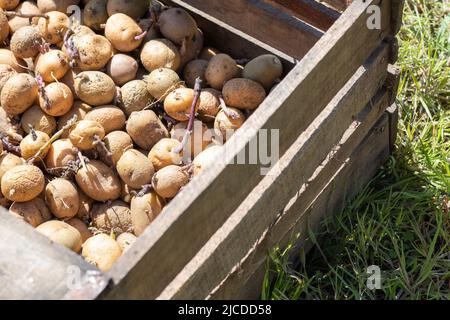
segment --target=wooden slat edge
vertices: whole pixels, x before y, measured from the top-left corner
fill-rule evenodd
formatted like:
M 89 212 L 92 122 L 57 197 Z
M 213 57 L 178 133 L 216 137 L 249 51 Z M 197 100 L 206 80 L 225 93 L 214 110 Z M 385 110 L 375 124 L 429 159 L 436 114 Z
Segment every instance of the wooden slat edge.
M 338 9 L 336 10 L 344 11 L 349 7 L 352 1 L 353 0 L 320 0 L 318 1 L 326 3 L 332 7 Z
M 400 31 L 402 24 L 403 15 L 405 0 L 391 0 L 392 2 L 391 24 L 391 26 L 392 34 L 395 35 Z
M 271 199 L 276 196 L 276 202 L 281 204 L 287 203 L 290 198 L 291 184 L 283 182 L 282 185 L 290 186 L 285 190 L 278 190 L 279 195 L 273 194 L 265 194 L 273 187 L 279 189 L 280 180 L 278 176 L 270 174 L 251 192 L 251 196 L 247 197 L 231 217 L 232 223 L 228 222 L 212 237 L 210 241 L 166 289 L 160 297 L 169 298 L 201 297 L 200 291 L 207 292 L 227 274 L 230 267 L 237 263 L 260 234 L 258 226 L 263 229 L 268 225 L 259 225 L 268 219 L 272 219 L 278 210 L 271 210 L 260 212 L 251 208 L 259 201 L 266 203 L 265 199 Z M 347 129 L 356 117 L 386 80 L 387 67 L 388 45 L 382 44 L 365 65 L 352 78 L 308 129 L 297 140 L 280 160 L 279 170 L 293 171 L 286 176 L 294 176 L 295 183 L 301 183 L 310 177 L 330 151 L 339 141 L 340 137 Z M 238 239 L 241 234 L 249 238 L 254 237 L 250 242 L 242 241 L 237 248 L 237 243 L 230 243 Z M 236 248 L 228 254 L 221 254 L 229 247 Z M 295 168 L 302 168 L 300 173 L 295 177 Z M 239 231 L 241 227 L 249 230 Z M 208 271 L 215 269 L 214 274 Z M 233 223 L 240 223 L 243 225 L 237 225 Z M 194 292 L 198 295 L 191 296 Z M 248 215 L 254 215 L 253 219 Z M 190 294 L 185 290 L 191 290 Z
M 280 154 L 283 154 L 298 136 L 323 109 L 376 48 L 388 32 L 390 20 L 383 20 L 382 30 L 370 30 L 366 28 L 367 8 L 374 0 L 361 3 L 354 3 L 286 77 L 222 149 L 216 157 L 216 166 L 206 171 L 199 177 L 193 180 L 166 208 L 158 218 L 116 264 L 110 272 L 116 285 L 108 294 L 108 298 L 128 297 L 133 298 L 156 298 L 219 228 L 244 198 L 262 178 L 259 165 L 229 165 L 239 152 L 247 149 L 250 144 L 249 138 L 256 137 L 260 129 L 280 129 Z M 382 7 L 383 12 L 390 10 L 386 2 Z

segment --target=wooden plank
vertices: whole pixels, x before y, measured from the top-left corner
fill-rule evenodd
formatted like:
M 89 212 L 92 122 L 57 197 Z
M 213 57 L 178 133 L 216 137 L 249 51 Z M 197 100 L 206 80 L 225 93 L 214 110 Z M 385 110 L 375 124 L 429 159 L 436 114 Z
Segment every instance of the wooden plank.
M 273 91 L 242 127 L 227 143 L 217 155 L 216 165 L 203 173 L 200 177 L 196 178 L 166 207 L 164 211 L 137 241 L 132 250 L 128 250 L 112 269 L 109 274 L 113 277 L 116 286 L 107 294 L 107 298 L 127 297 L 132 298 L 156 298 L 228 218 L 262 178 L 259 165 L 237 165 L 231 164 L 239 153 L 248 151 L 252 139 L 257 136 L 260 129 L 279 129 L 279 148 L 281 156 L 289 148 L 301 132 L 303 132 L 371 54 L 385 36 L 389 27 L 389 15 L 390 5 L 388 1 L 383 1 L 382 8 L 382 30 L 370 30 L 366 28 L 367 8 L 373 1 L 357 2 L 352 5 L 286 77 L 280 86 Z
M 84 261 L 80 256 L 54 243 L 27 224 L 8 213 L 4 208 L 0 208 L 0 241 L 1 245 L 0 254 L 0 299 L 62 299 L 71 288 L 77 289 L 69 284 L 74 284 L 77 276 L 81 279 L 86 276 L 95 281 L 84 282 L 84 287 L 79 287 L 82 291 L 86 289 L 97 292 L 102 292 L 109 280 L 106 276 L 93 266 Z M 87 298 L 93 298 L 95 294 Z
M 398 91 L 401 72 L 401 69 L 398 67 L 390 64 L 388 67 L 388 74 L 387 83 L 386 83 L 389 93 L 389 104 L 391 105 L 395 103 L 397 97 Z
M 395 35 L 400 31 L 402 24 L 403 15 L 405 0 L 392 0 L 392 5 L 391 22 L 391 26 L 392 34 Z
M 349 7 L 353 0 L 318 0 L 318 1 L 326 3 L 335 8 L 338 10 L 343 11 L 347 9 Z
M 292 250 L 291 261 L 295 261 L 299 254 L 308 252 L 313 245 L 308 237 L 308 228 L 313 231 L 317 230 L 319 223 L 324 216 L 333 214 L 343 209 L 348 201 L 352 199 L 370 180 L 389 156 L 388 123 L 388 115 L 383 115 L 369 134 L 355 151 L 345 161 L 341 161 L 341 166 L 333 177 L 292 228 L 286 238 L 277 243 L 283 248 L 289 243 L 297 243 Z M 212 299 L 248 299 L 255 299 L 260 298 L 262 283 L 266 270 L 267 252 L 277 244 L 274 242 L 269 248 L 263 241 L 257 249 L 263 253 L 261 263 L 256 264 L 255 259 L 256 254 L 251 256 L 249 260 L 241 264 L 238 272 L 231 274 L 227 282 L 223 283 L 215 292 L 207 298 Z M 274 231 L 267 234 L 275 234 Z
M 266 176 L 263 180 L 250 194 L 219 231 L 211 239 L 207 244 L 165 290 L 160 298 L 170 298 L 180 299 L 189 298 L 202 298 L 215 287 L 222 287 L 221 281 L 226 278 L 232 268 L 248 259 L 255 263 L 255 247 L 262 247 L 261 239 L 268 237 L 269 231 L 281 239 L 302 209 L 284 211 L 285 207 L 294 197 L 299 205 L 304 205 L 303 211 L 320 191 L 339 166 L 329 167 L 318 177 L 314 177 L 316 168 L 322 168 L 321 164 L 336 144 L 346 146 L 339 149 L 340 153 L 347 152 L 345 158 L 354 150 L 370 128 L 386 107 L 381 108 L 382 102 L 377 100 L 375 107 L 363 112 L 364 119 L 355 119 L 369 100 L 371 96 L 364 100 L 357 95 L 370 79 L 352 86 L 343 99 L 325 109 L 321 116 L 321 124 L 308 129 L 286 153 L 280 161 L 276 174 Z M 259 250 L 258 263 L 262 263 L 265 258 L 266 250 Z M 311 188 L 301 193 L 297 192 L 306 184 L 312 184 Z M 379 86 L 368 89 L 374 95 Z M 339 141 L 342 134 L 349 142 Z M 353 123 L 364 124 L 361 126 L 349 126 Z M 369 77 L 373 82 L 377 82 L 375 78 Z M 333 159 L 337 158 L 333 149 Z M 253 258 L 247 257 L 250 251 Z M 362 131 L 361 127 L 366 128 L 366 132 Z M 235 248 L 227 251 L 226 248 Z M 346 138 L 351 135 L 353 139 Z M 384 91 L 383 96 L 388 96 Z M 308 182 L 308 178 L 314 180 Z
M 328 30 L 331 26 L 339 17 L 340 13 L 314 0 L 260 0 L 263 2 L 267 3 L 300 19 L 311 25 L 316 27 L 323 31 Z
M 388 109 L 387 111 L 389 116 L 389 125 L 390 137 L 389 135 L 390 147 L 390 148 L 392 152 L 395 148 L 396 142 L 398 135 L 398 131 L 399 113 L 399 109 L 396 103 L 393 103 Z
M 171 0 L 169 3 L 185 8 L 192 12 L 205 13 L 214 17 L 279 50 L 295 58 L 300 59 L 307 53 L 322 36 L 323 32 L 315 28 L 292 16 L 258 0 L 228 0 L 226 4 L 219 0 Z

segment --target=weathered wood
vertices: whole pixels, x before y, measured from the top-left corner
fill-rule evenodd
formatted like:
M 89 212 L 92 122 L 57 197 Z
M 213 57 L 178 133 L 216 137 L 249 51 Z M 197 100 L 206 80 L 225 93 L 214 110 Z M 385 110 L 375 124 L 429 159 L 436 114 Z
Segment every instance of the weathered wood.
M 63 247 L 52 242 L 47 238 L 37 232 L 29 225 L 8 213 L 5 209 L 0 207 L 0 243 L 2 243 L 0 254 L 0 299 L 62 299 L 73 286 L 78 276 L 81 278 L 88 274 L 95 276 L 98 281 L 91 284 L 86 283 L 80 288 L 84 290 L 88 288 L 97 292 L 101 292 L 109 280 L 94 267 L 86 262 L 79 256 Z
M 215 286 L 223 287 L 224 283 L 218 284 L 229 275 L 231 269 L 249 259 L 252 264 L 258 265 L 264 261 L 266 252 L 272 242 L 266 239 L 280 240 L 289 229 L 298 216 L 317 195 L 341 163 L 339 162 L 344 152 L 344 159 L 356 148 L 361 140 L 388 105 L 378 96 L 374 109 L 369 106 L 358 118 L 357 116 L 371 98 L 364 99 L 358 95 L 364 81 L 361 81 L 337 103 L 324 110 L 318 125 L 308 129 L 286 153 L 280 161 L 276 173 L 267 176 L 250 194 L 219 231 L 212 237 L 210 241 L 166 289 L 163 298 L 199 298 L 212 291 Z M 285 211 L 285 207 L 295 197 L 298 209 Z M 332 152 L 333 158 L 339 165 L 329 165 L 330 152 L 336 144 L 340 147 Z M 319 176 L 315 172 L 317 167 L 324 168 Z M 303 193 L 298 193 L 302 186 L 307 188 Z M 370 90 L 373 96 L 378 86 Z M 254 247 L 264 248 L 256 253 Z M 388 97 L 383 90 L 382 97 Z M 231 252 L 225 248 L 235 248 Z M 360 126 L 349 125 L 353 122 Z
M 262 0 L 262 1 L 282 10 L 287 12 L 293 16 L 298 18 L 324 31 L 328 30 L 331 26 L 339 17 L 340 13 L 314 0 Z
M 346 159 L 341 162 L 341 166 L 325 187 L 309 207 L 300 217 L 289 233 L 289 237 L 279 242 L 281 248 L 289 242 L 297 244 L 292 250 L 293 254 L 291 259 L 295 258 L 295 253 L 306 252 L 311 248 L 312 244 L 308 238 L 309 232 L 316 230 L 324 216 L 338 212 L 343 209 L 347 202 L 352 199 L 375 174 L 378 169 L 389 157 L 388 118 L 385 114 L 378 122 L 370 133 L 353 153 Z M 261 280 L 264 276 L 267 254 L 272 247 L 267 247 L 263 239 L 255 250 L 261 252 L 250 255 L 248 261 L 244 261 L 239 267 L 239 271 L 230 274 L 228 279 L 210 295 L 208 299 L 233 299 L 237 297 L 241 299 L 259 299 L 262 286 Z M 267 235 L 275 235 L 275 231 L 269 231 Z
M 389 65 L 388 68 L 388 76 L 386 85 L 388 89 L 389 93 L 389 104 L 391 105 L 395 103 L 397 97 L 400 79 L 401 69 L 398 67 L 393 65 Z
M 228 0 L 225 6 L 223 1 L 215 0 L 203 1 L 205 0 L 172 0 L 169 2 L 193 12 L 208 14 L 218 19 L 275 48 L 297 59 L 301 59 L 320 38 L 323 34 L 323 32 L 277 9 L 258 0 Z
M 383 14 L 382 29 L 377 31 L 366 28 L 367 8 L 374 0 L 354 3 L 311 50 L 286 77 L 281 85 L 274 90 L 234 136 L 227 143 L 217 156 L 217 165 L 192 181 L 165 209 L 161 216 L 154 222 L 138 240 L 132 250 L 127 251 L 110 272 L 116 285 L 106 297 L 117 298 L 124 295 L 131 298 L 155 298 L 195 255 L 199 250 L 218 229 L 262 178 L 259 165 L 234 165 L 230 164 L 241 151 L 248 150 L 250 138 L 257 137 L 259 129 L 280 129 L 280 154 L 284 153 L 299 135 L 323 109 L 379 44 L 389 29 L 389 14 Z M 381 8 L 383 13 L 390 11 L 390 1 L 383 1 Z
M 390 0 L 392 1 L 391 26 L 392 34 L 397 34 L 400 30 L 402 25 L 402 21 L 404 8 L 405 0 Z
M 396 103 L 392 103 L 394 104 L 391 104 L 387 111 L 387 112 L 389 116 L 389 126 L 390 134 L 389 138 L 390 144 L 390 148 L 391 152 L 394 151 L 398 134 L 399 111 L 398 107 Z
M 338 10 L 343 11 L 347 9 L 349 7 L 353 0 L 318 0 L 318 1 L 326 3 L 335 8 Z

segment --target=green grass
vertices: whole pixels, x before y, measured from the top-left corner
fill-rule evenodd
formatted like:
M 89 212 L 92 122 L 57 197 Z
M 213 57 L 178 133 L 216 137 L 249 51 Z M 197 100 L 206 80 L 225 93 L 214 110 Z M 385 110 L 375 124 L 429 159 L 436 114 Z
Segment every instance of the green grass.
M 410 0 L 405 4 L 404 25 L 399 35 L 401 47 L 398 64 L 402 70 L 398 99 L 401 116 L 396 150 L 388 163 L 377 176 L 348 207 L 322 223 L 320 231 L 310 237 L 315 246 L 295 268 L 287 260 L 293 249 L 275 249 L 271 252 L 262 295 L 262 299 L 450 299 L 450 293 L 450 125 L 449 88 L 450 17 L 447 1 Z M 367 277 L 366 270 L 369 265 L 378 265 L 382 271 L 382 289 L 370 291 L 366 286 Z

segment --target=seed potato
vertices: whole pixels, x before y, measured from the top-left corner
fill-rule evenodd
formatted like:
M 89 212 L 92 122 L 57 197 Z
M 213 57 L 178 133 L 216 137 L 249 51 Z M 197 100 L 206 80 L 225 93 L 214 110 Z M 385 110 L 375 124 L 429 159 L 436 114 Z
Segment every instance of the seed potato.
M 131 233 L 126 232 L 119 235 L 116 240 L 120 247 L 123 252 L 124 252 L 136 242 L 137 238 L 136 236 Z
M 40 198 L 36 198 L 26 202 L 17 202 L 13 203 L 9 209 L 10 213 L 18 217 L 35 228 L 45 222 L 49 221 L 52 217 L 52 216 L 44 201 Z
M 197 176 L 198 175 L 206 169 L 212 166 L 213 166 L 216 161 L 217 153 L 221 150 L 221 146 L 217 145 L 212 145 L 206 149 L 198 155 L 197 155 L 193 161 L 193 176 Z
M 167 114 L 174 119 L 181 121 L 185 121 L 189 120 L 189 116 L 194 99 L 195 94 L 193 89 L 185 88 L 178 88 L 168 94 L 164 101 L 164 109 Z M 198 101 L 195 110 L 197 111 L 199 103 Z
M 47 85 L 44 89 L 46 100 L 42 94 L 39 98 L 39 104 L 42 110 L 47 114 L 55 117 L 62 116 L 68 112 L 69 112 L 73 105 L 74 98 L 72 92 L 68 86 L 63 83 L 59 82 L 54 82 Z
M 77 213 L 79 209 L 79 197 L 78 192 L 74 184 L 67 180 L 60 178 L 56 178 L 48 183 L 45 189 L 45 199 L 48 206 L 53 215 L 58 218 L 62 219 L 66 219 L 74 217 Z
M 167 166 L 172 165 L 177 165 L 181 164 L 182 158 L 182 153 L 178 154 L 172 151 L 177 148 L 182 144 L 178 140 L 174 139 L 164 138 L 157 143 L 150 151 L 148 156 L 152 163 L 155 170 L 158 171 Z
M 83 244 L 82 251 L 82 255 L 86 261 L 94 265 L 101 270 L 105 272 L 109 270 L 116 261 L 121 255 L 122 251 L 118 243 L 113 239 L 105 234 L 99 234 L 90 238 Z
M 110 234 L 112 231 L 116 236 L 126 232 L 133 232 L 133 228 L 131 218 L 131 212 L 129 206 L 125 203 L 119 200 L 117 200 L 109 204 L 97 204 L 93 206 L 92 213 L 92 226 L 100 232 Z
M 122 102 L 122 106 L 125 112 L 128 116 L 134 112 L 141 111 L 152 104 L 153 100 L 152 96 L 147 89 L 147 84 L 142 80 L 134 80 L 125 84 L 121 89 Z
M 6 64 L 0 64 L 0 95 L 3 87 L 10 78 L 17 74 L 17 71 L 16 71 L 10 66 Z
M 205 73 L 205 77 L 209 85 L 213 88 L 221 91 L 225 83 L 229 80 L 235 78 L 239 70 L 235 60 L 229 56 L 225 54 L 217 54 L 211 58 L 208 65 Z
M 132 57 L 128 55 L 122 54 L 115 54 L 108 63 L 107 68 L 107 74 L 112 78 L 116 85 L 121 86 L 132 80 L 136 78 L 137 73 L 139 66 L 136 60 Z
M 199 106 L 197 112 L 198 112 L 198 116 L 202 121 L 207 122 L 213 122 L 215 118 L 220 110 L 220 102 L 219 97 L 221 96 L 221 92 L 217 90 L 210 88 L 206 88 L 201 91 L 200 98 Z
M 43 147 L 49 142 L 50 138 L 46 133 L 39 131 L 35 131 L 34 135 L 31 133 L 26 136 L 20 143 L 21 155 L 23 159 L 27 160 L 31 158 Z M 45 158 L 50 146 L 42 152 L 42 159 L 36 159 L 36 162 L 39 162 Z
M 88 229 L 87 225 L 81 220 L 77 218 L 72 218 L 68 220 L 65 222 L 74 228 L 80 233 L 82 242 L 83 243 L 88 239 L 93 236 L 92 232 Z
M 75 79 L 74 86 L 75 91 L 78 97 L 84 102 L 90 105 L 95 106 L 107 105 L 113 101 L 116 94 L 116 87 L 114 81 L 106 74 L 101 72 L 95 71 L 86 71 L 78 74 Z
M 26 134 L 30 133 L 30 125 L 34 130 L 43 132 L 50 136 L 54 133 L 57 127 L 56 121 L 54 117 L 44 113 L 40 107 L 36 105 L 34 105 L 22 114 L 21 119 L 21 127 Z
M 214 125 L 214 130 L 217 137 L 221 139 L 225 142 L 242 126 L 245 120 L 245 116 L 239 109 L 228 107 L 229 113 L 231 113 L 230 117 L 225 111 L 221 110 L 217 115 Z
M 76 216 L 78 219 L 86 223 L 90 220 L 90 213 L 92 209 L 94 201 L 92 198 L 88 197 L 85 193 L 80 190 L 78 190 L 79 198 L 79 209 Z
M 147 78 L 147 88 L 151 95 L 157 99 L 163 99 L 172 91 L 176 89 L 179 85 L 181 81 L 177 73 L 171 69 L 165 68 L 158 68 L 150 73 L 150 74 Z
M 151 162 L 147 157 L 138 151 L 133 149 L 130 149 L 125 152 L 117 163 L 116 169 L 123 182 L 124 182 L 129 186 L 136 189 L 141 188 L 143 185 L 150 184 L 153 175 L 155 171 Z
M 112 156 L 113 163 L 116 164 L 122 156 L 124 152 L 128 150 L 133 148 L 133 142 L 130 136 L 126 132 L 120 131 L 113 131 L 105 136 L 104 141 L 106 148 L 111 152 Z
M 180 56 L 181 60 L 180 65 L 180 69 L 182 69 L 191 61 L 197 59 L 203 48 L 204 44 L 204 37 L 203 32 L 199 29 L 197 29 L 196 33 L 193 38 L 185 41 L 180 49 Z
M 56 45 L 62 42 L 67 31 L 70 23 L 69 18 L 66 14 L 58 11 L 51 11 L 46 13 L 49 18 L 39 18 L 38 23 L 38 29 L 41 35 L 43 35 L 46 42 L 53 45 Z
M 130 52 L 136 49 L 141 45 L 143 38 L 139 37 L 143 32 L 140 26 L 133 19 L 126 15 L 122 13 L 117 13 L 111 16 L 110 16 L 106 23 L 105 30 L 105 36 L 118 51 L 125 52 Z
M 170 165 L 160 170 L 153 176 L 152 181 L 152 186 L 156 193 L 163 198 L 170 199 L 174 197 L 179 193 L 180 189 L 188 183 L 190 178 L 188 173 L 183 168 L 174 165 Z
M 78 5 L 80 1 L 78 0 L 37 0 L 37 5 L 41 12 L 46 13 L 52 11 L 59 11 L 65 13 L 67 12 L 68 7 L 72 6 L 73 5 Z
M 106 5 L 109 0 L 89 0 L 86 4 L 83 10 L 83 23 L 94 30 L 98 31 L 102 31 L 101 25 L 106 23 L 109 17 L 107 12 Z
M 110 200 L 115 200 L 120 197 L 121 187 L 120 180 L 111 168 L 110 168 L 101 161 L 92 160 L 86 164 L 86 167 L 82 167 L 76 174 L 76 181 L 78 185 L 85 194 L 94 200 L 103 202 Z
M 2 8 L 0 8 L 0 44 L 1 44 L 7 40 L 9 35 L 9 28 L 8 19 Z
M 26 14 L 40 14 L 41 12 L 34 1 L 23 1 L 16 7 L 14 11 L 16 12 L 20 12 Z M 9 23 L 10 33 L 14 33 L 19 29 L 22 27 L 31 25 L 30 24 L 30 20 L 31 19 L 17 16 L 9 19 Z M 33 18 L 32 17 L 31 22 L 33 24 L 37 23 L 37 22 L 39 18 Z
M 38 95 L 38 86 L 36 80 L 31 76 L 27 74 L 20 73 L 12 77 L 7 81 L 2 90 L 1 95 L 1 104 L 3 108 L 8 114 L 13 115 L 18 115 L 22 113 L 32 106 Z
M 225 103 L 229 106 L 241 109 L 253 110 L 257 108 L 263 102 L 266 97 L 266 93 L 264 89 L 260 84 L 253 80 L 240 78 L 236 78 L 231 80 L 226 83 L 222 91 Z
M 151 72 L 156 69 L 161 68 L 166 68 L 171 69 L 175 71 L 179 68 L 181 60 L 180 53 L 177 47 L 170 41 L 166 39 L 155 39 L 146 43 L 142 49 L 140 58 L 142 63 L 147 70 L 147 71 Z
M 162 12 L 158 20 L 158 23 L 160 31 L 164 37 L 179 45 L 182 45 L 183 41 L 192 39 L 195 35 L 197 30 L 197 24 L 191 15 L 184 10 L 180 8 L 171 8 Z
M 267 55 L 262 55 L 254 59 L 247 63 L 243 71 L 243 77 L 249 79 L 253 80 L 259 83 L 268 91 L 272 88 L 275 83 L 277 79 L 281 78 L 283 71 L 283 66 L 280 60 L 276 56 L 269 54 L 265 54 Z
M 89 105 L 80 101 L 75 101 L 72 107 L 69 112 L 58 118 L 58 122 L 57 126 L 58 130 L 61 130 L 68 122 L 70 120 L 76 115 L 78 121 L 84 120 L 87 113 L 91 111 L 92 107 Z M 69 134 L 67 130 L 62 134 L 62 138 L 68 138 Z
M 5 154 L 0 154 L 0 180 L 6 172 L 13 168 L 24 164 L 24 160 L 19 157 L 10 153 L 3 153 Z
M 46 167 L 51 169 L 60 168 L 64 167 L 68 165 L 70 161 L 75 161 L 77 158 L 77 151 L 75 147 L 69 139 L 59 139 L 52 143 L 47 154 L 45 161 Z
M 4 196 L 11 201 L 20 202 L 26 202 L 35 198 L 44 190 L 45 180 L 43 173 L 39 168 L 31 165 L 20 165 L 16 166 L 4 173 L 1 180 L 1 189 Z
M 18 5 L 20 1 L 21 0 L 0 0 L 0 8 L 7 10 L 11 10 L 15 9 Z
M 107 7 L 107 11 L 110 17 L 111 16 L 117 13 L 122 13 L 134 19 L 138 19 L 142 17 L 148 10 L 148 2 L 140 0 L 108 0 Z
M 208 61 L 199 59 L 197 60 L 193 60 L 187 64 L 184 70 L 184 78 L 186 83 L 188 87 L 193 88 L 194 88 L 195 82 L 198 77 L 204 82 L 206 81 L 205 77 L 205 73 L 208 65 Z
M 15 56 L 23 59 L 28 58 L 32 58 L 36 57 L 39 52 L 39 45 L 42 41 L 42 37 L 37 28 L 33 26 L 24 26 L 19 29 L 12 34 L 10 44 L 10 48 Z
M 95 148 L 95 137 L 101 140 L 105 137 L 105 131 L 103 127 L 97 122 L 92 120 L 82 120 L 76 123 L 76 124 L 70 132 L 69 137 L 72 144 L 76 147 L 81 150 L 89 150 Z
M 66 73 L 70 68 L 68 59 L 67 55 L 63 52 L 59 50 L 51 50 L 44 54 L 38 56 L 35 61 L 35 72 L 39 73 L 42 77 L 45 82 L 54 82 L 63 78 Z
M 81 250 L 82 242 L 81 234 L 77 229 L 66 223 L 62 221 L 55 220 L 51 220 L 44 223 L 36 227 L 36 230 L 47 237 L 52 241 L 59 244 L 64 246 L 69 249 L 77 253 Z
M 131 215 L 134 232 L 135 236 L 140 236 L 145 230 L 150 223 L 154 221 L 161 212 L 165 204 L 164 199 L 159 196 L 153 191 L 141 197 L 134 197 L 131 201 Z
M 125 127 L 125 123 L 126 119 L 124 112 L 119 108 L 112 105 L 107 105 L 103 106 L 97 107 L 87 113 L 84 120 L 90 120 L 95 121 L 101 125 L 104 129 L 105 133 L 107 134 L 113 131 L 121 130 Z
M 126 131 L 137 145 L 141 148 L 146 150 L 150 150 L 158 141 L 169 136 L 168 130 L 154 112 L 150 110 L 145 110 L 137 112 L 133 112 L 128 119 L 126 126 Z
M 9 49 L 0 48 L 0 64 L 4 64 L 8 65 L 16 71 L 16 72 L 21 73 L 26 71 L 27 63 L 22 59 L 15 57 L 12 51 L 8 50 Z

